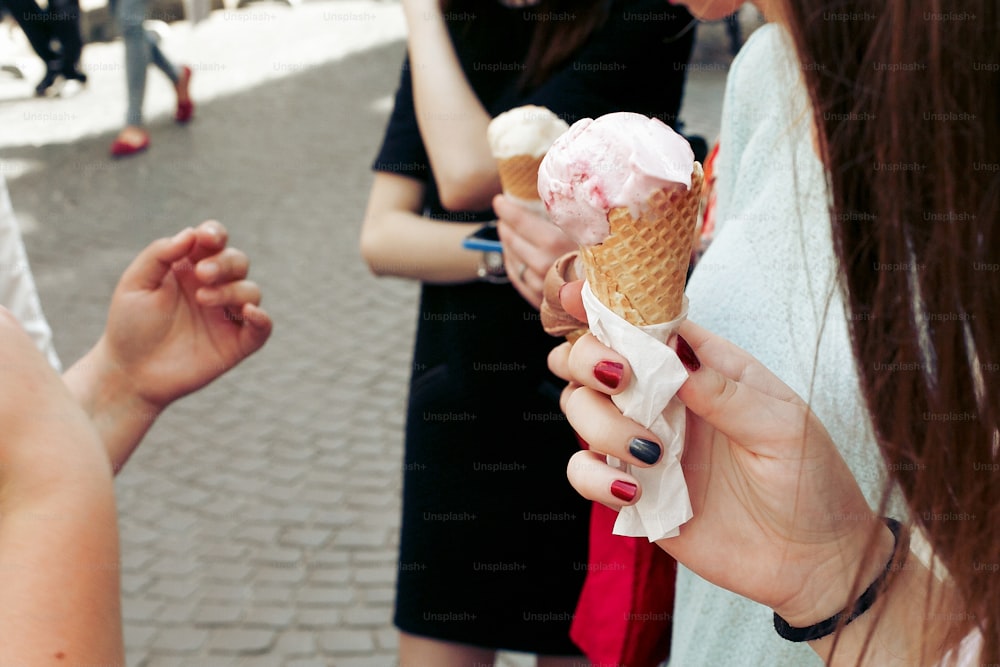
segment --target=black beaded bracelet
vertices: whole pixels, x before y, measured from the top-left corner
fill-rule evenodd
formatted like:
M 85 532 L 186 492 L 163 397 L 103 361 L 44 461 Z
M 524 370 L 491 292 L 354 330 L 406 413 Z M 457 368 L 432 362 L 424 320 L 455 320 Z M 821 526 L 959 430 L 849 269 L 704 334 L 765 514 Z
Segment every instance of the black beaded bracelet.
M 843 621 L 844 626 L 850 623 L 872 607 L 883 588 L 889 573 L 900 566 L 896 564 L 900 549 L 902 527 L 900 522 L 892 518 L 884 517 L 884 521 L 893 534 L 894 540 L 893 552 L 884 569 L 876 579 L 861 595 L 850 610 L 845 609 L 826 619 L 810 626 L 801 628 L 792 626 L 775 612 L 774 617 L 774 627 L 779 636 L 791 642 L 807 642 L 822 638 L 833 633 Z

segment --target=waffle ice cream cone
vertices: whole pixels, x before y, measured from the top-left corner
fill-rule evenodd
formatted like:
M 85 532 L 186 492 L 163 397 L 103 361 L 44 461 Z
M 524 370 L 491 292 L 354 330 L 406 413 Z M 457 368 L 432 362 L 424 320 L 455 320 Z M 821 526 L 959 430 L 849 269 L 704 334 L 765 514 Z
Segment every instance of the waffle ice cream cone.
M 610 310 L 633 325 L 644 326 L 672 321 L 682 313 L 686 276 L 695 239 L 703 176 L 701 164 L 695 161 L 690 188 L 670 187 L 655 191 L 639 210 L 638 217 L 633 217 L 629 207 L 617 207 L 610 210 L 607 216 L 610 234 L 602 244 L 581 247 L 581 254 L 586 278 L 595 297 Z
M 537 179 L 538 169 L 544 156 L 536 156 L 526 154 L 497 159 L 497 166 L 504 194 L 526 201 L 540 202 L 540 197 L 537 188 Z
M 525 105 L 502 113 L 492 120 L 488 128 L 487 136 L 492 154 L 496 161 L 504 194 L 517 199 L 521 203 L 540 212 L 544 212 L 537 186 L 538 169 L 546 152 L 554 141 L 568 129 L 568 124 L 547 108 L 533 105 Z

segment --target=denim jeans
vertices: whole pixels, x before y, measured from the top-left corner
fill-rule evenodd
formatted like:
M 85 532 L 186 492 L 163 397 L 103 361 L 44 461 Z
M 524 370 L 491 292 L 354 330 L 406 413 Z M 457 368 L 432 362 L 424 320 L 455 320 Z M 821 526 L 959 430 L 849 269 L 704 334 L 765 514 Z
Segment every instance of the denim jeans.
M 174 84 L 178 81 L 180 74 L 178 69 L 168 60 L 159 47 L 155 36 L 142 26 L 146 16 L 147 0 L 110 0 L 111 9 L 115 15 L 122 33 L 125 50 L 125 62 L 128 103 L 126 125 L 142 126 L 142 109 L 145 91 L 147 66 L 151 63 L 160 69 Z

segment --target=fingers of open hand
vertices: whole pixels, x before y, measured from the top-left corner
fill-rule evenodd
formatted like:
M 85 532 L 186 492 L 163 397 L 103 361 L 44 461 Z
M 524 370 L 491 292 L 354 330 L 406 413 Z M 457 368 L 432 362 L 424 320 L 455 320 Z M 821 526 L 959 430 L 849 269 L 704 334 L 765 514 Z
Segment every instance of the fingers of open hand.
M 216 254 L 202 259 L 195 265 L 195 274 L 202 285 L 222 285 L 229 282 L 242 280 L 247 277 L 249 270 L 249 258 L 245 253 L 235 248 L 229 247 Z
M 243 323 L 249 324 L 251 326 L 243 326 L 240 332 L 241 338 L 241 349 L 245 355 L 249 355 L 262 347 L 271 334 L 273 326 L 272 320 L 266 311 L 253 303 L 245 303 L 239 313 L 239 317 Z
M 637 501 L 641 495 L 641 488 L 635 478 L 621 470 L 608 465 L 604 456 L 597 452 L 584 450 L 576 453 L 571 457 L 567 467 L 567 478 L 576 491 L 585 498 L 618 509 L 625 505 L 629 505 Z
M 246 303 L 259 305 L 261 298 L 261 291 L 259 285 L 250 280 L 237 280 L 214 286 L 199 288 L 196 293 L 196 297 L 200 305 L 211 307 L 222 307 L 231 308 L 239 311 Z
M 209 220 L 202 223 L 195 228 L 197 243 L 195 249 L 189 258 L 193 264 L 204 258 L 215 254 L 224 248 L 228 241 L 228 232 L 224 226 L 219 222 L 214 220 Z

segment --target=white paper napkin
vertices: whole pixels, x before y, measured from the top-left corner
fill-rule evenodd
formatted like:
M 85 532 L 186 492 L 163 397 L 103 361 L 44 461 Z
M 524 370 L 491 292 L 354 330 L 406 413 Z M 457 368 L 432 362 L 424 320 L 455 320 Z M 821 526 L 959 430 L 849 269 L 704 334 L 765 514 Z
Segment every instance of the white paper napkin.
M 685 297 L 681 315 L 673 321 L 647 327 L 638 327 L 630 324 L 603 305 L 585 284 L 583 288 L 583 300 L 591 332 L 603 343 L 625 357 L 631 366 L 634 379 L 626 390 L 612 397 L 615 404 L 625 415 L 652 431 L 659 439 L 663 447 L 663 456 L 657 464 L 648 468 L 632 467 L 608 456 L 609 465 L 621 467 L 639 480 L 643 492 L 638 502 L 621 510 L 613 530 L 614 534 L 637 537 L 642 535 L 651 541 L 679 535 L 679 526 L 691 519 L 693 514 L 681 464 L 684 445 L 686 412 L 684 405 L 674 396 L 689 375 L 674 350 L 664 344 L 686 318 L 688 301 Z

